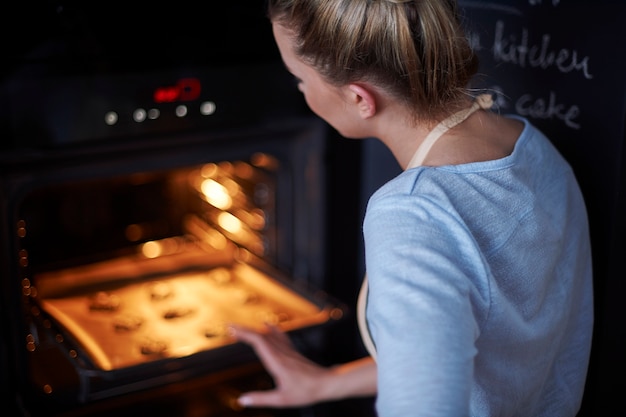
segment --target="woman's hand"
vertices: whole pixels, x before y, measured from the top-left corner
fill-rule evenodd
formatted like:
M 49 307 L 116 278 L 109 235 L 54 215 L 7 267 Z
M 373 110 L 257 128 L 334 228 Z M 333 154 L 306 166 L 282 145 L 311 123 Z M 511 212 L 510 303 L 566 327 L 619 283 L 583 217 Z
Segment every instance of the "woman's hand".
M 310 405 L 320 400 L 321 385 L 329 372 L 326 368 L 319 366 L 303 356 L 296 350 L 286 334 L 274 326 L 267 325 L 264 333 L 234 325 L 231 328 L 235 337 L 239 340 L 249 344 L 253 348 L 268 372 L 274 380 L 276 388 L 265 391 L 257 391 L 245 393 L 238 399 L 241 406 L 248 407 L 290 407 Z
M 268 372 L 274 380 L 275 388 L 271 390 L 246 392 L 239 397 L 239 405 L 246 407 L 272 407 L 277 408 L 307 406 L 319 402 L 355 396 L 373 395 L 376 391 L 376 374 L 374 361 L 367 358 L 347 364 L 328 368 L 318 365 L 305 357 L 297 351 L 286 334 L 274 326 L 268 325 L 263 333 L 235 325 L 231 325 L 232 333 L 239 340 L 248 344 L 253 348 Z

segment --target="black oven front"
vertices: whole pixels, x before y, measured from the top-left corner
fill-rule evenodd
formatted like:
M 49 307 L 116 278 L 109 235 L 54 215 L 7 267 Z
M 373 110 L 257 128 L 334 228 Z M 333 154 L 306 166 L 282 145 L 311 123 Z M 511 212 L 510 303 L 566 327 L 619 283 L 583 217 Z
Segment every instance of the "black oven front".
M 325 124 L 304 111 L 301 99 L 286 80 L 274 80 L 285 75 L 281 67 L 262 65 L 257 68 L 209 70 L 136 77 L 37 80 L 5 86 L 5 95 L 13 104 L 10 124 L 11 138 L 21 145 L 2 156 L 2 299 L 3 358 L 10 399 L 23 416 L 144 415 L 180 416 L 267 415 L 267 411 L 240 410 L 233 399 L 240 390 L 272 386 L 249 347 L 234 341 L 227 332 L 229 322 L 259 327 L 268 322 L 280 326 L 300 340 L 304 349 L 324 349 L 324 328 L 345 316 L 345 307 L 321 290 L 325 285 L 327 226 L 325 218 L 328 132 Z

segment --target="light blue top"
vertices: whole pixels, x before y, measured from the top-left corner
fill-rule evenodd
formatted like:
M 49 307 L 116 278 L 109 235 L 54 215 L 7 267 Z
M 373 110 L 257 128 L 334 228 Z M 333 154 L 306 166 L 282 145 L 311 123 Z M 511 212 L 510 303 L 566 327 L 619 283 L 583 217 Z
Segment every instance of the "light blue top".
M 525 127 L 511 155 L 500 160 L 441 167 L 419 167 L 407 170 L 380 188 L 370 199 L 364 222 L 364 233 L 369 291 L 366 314 L 368 326 L 377 351 L 378 375 L 377 413 L 380 417 L 465 416 L 496 416 L 545 417 L 575 416 L 580 407 L 590 352 L 593 320 L 592 267 L 586 208 L 572 170 L 544 135 L 524 119 Z

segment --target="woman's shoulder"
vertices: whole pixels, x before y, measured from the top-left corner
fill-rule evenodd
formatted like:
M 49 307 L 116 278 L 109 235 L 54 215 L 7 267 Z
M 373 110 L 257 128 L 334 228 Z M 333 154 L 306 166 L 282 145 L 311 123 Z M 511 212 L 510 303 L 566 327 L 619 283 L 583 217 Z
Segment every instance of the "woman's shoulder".
M 400 173 L 395 177 L 384 184 L 371 195 L 368 202 L 366 214 L 370 217 L 375 216 L 392 217 L 388 221 L 398 220 L 410 212 L 412 216 L 428 218 L 439 211 L 443 213 L 448 211 L 445 206 L 449 203 L 440 197 L 447 192 L 438 185 L 443 181 L 434 179 L 442 174 L 426 167 L 418 167 Z

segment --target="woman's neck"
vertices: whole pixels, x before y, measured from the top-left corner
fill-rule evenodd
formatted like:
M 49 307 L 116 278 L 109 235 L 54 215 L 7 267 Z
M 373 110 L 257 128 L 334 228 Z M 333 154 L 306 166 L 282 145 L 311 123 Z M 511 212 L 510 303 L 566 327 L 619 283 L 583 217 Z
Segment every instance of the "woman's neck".
M 458 125 L 445 132 L 433 146 L 422 165 L 431 166 L 453 165 L 499 159 L 510 155 L 517 140 L 523 129 L 523 124 L 516 120 L 503 117 L 489 111 L 478 110 Z M 403 170 L 407 169 L 412 158 L 420 146 L 438 122 L 423 123 L 417 124 L 408 122 L 407 115 L 381 113 L 379 122 L 378 138 L 388 147 Z
M 376 137 L 387 146 L 403 170 L 406 169 L 409 162 L 415 152 L 431 130 L 436 124 L 436 122 L 424 122 L 418 123 L 414 121 L 413 117 L 409 112 L 402 108 L 395 108 L 395 106 L 385 107 L 385 110 L 378 113 L 374 131 L 372 136 Z

